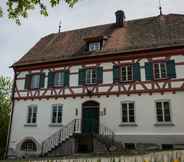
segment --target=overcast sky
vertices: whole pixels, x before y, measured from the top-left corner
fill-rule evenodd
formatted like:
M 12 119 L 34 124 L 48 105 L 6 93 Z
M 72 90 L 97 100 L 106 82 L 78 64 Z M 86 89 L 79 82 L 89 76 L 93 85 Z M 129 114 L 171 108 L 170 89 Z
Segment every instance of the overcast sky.
M 88 26 L 92 26 L 102 24 L 111 23 L 115 21 L 115 17 L 114 15 L 115 11 L 120 9 L 125 11 L 127 21 L 128 20 L 158 15 L 159 14 L 158 5 L 158 0 L 80 0 L 73 8 L 69 8 L 66 4 L 62 4 L 55 8 L 49 9 L 49 17 L 41 17 L 38 10 L 30 12 L 28 18 L 22 21 L 22 25 L 18 26 L 13 22 L 12 22 L 5 17 L 0 19 L 0 75 L 3 75 L 13 77 L 13 71 L 8 67 L 11 65 L 26 53 L 35 43 L 48 34 L 58 32 L 58 27 L 59 21 L 62 20 L 62 31 L 80 28 Z M 162 0 L 164 14 L 173 13 L 184 14 L 184 0 Z M 0 6 L 4 6 L 6 0 L 1 0 Z

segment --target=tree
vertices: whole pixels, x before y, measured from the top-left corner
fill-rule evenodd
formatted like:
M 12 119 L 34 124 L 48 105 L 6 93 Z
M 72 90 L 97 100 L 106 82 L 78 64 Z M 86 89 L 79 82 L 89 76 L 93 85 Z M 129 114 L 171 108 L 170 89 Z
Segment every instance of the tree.
M 10 110 L 11 102 L 10 97 L 11 87 L 11 83 L 10 79 L 2 76 L 0 76 L 0 159 L 2 159 L 5 151 L 8 129 L 9 124 Z
M 11 19 L 15 20 L 17 24 L 20 24 L 20 19 L 22 18 L 26 18 L 28 15 L 28 11 L 35 9 L 37 7 L 39 7 L 41 15 L 48 16 L 48 14 L 47 5 L 51 5 L 49 6 L 54 7 L 58 5 L 63 1 L 69 5 L 69 7 L 73 7 L 74 5 L 78 0 L 48 0 L 44 3 L 43 4 L 43 0 L 7 0 L 7 2 L 6 4 L 8 8 L 7 10 L 8 14 L 8 18 Z M 0 16 L 2 17 L 4 13 L 2 8 L 0 5 Z

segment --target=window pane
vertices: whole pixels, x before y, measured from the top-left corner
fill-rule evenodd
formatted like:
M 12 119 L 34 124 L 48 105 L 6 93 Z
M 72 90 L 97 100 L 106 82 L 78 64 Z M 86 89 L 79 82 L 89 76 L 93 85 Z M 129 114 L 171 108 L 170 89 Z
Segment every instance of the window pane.
M 128 80 L 132 80 L 132 65 L 128 65 L 127 69 L 128 67 Z
M 31 123 L 32 110 L 32 108 L 30 107 L 28 107 L 28 116 L 27 123 Z
M 62 123 L 62 105 L 58 105 L 58 117 L 57 121 L 58 123 Z
M 159 69 L 159 64 L 154 64 L 154 68 L 155 78 L 158 79 L 160 78 L 160 69 L 159 71 L 160 67 Z
M 170 113 L 169 102 L 164 102 L 164 107 L 165 121 L 167 122 L 171 121 Z
M 162 104 L 161 102 L 157 102 L 156 105 L 157 121 L 160 122 L 164 121 L 163 120 L 163 117 Z
M 121 81 L 128 81 L 132 80 L 132 65 L 128 65 L 121 67 Z
M 56 72 L 54 76 L 54 85 L 57 86 L 62 86 L 64 83 L 64 72 Z
M 39 88 L 40 76 L 39 74 L 34 74 L 36 75 L 32 75 L 31 82 L 31 87 L 32 89 Z
M 87 69 L 86 72 L 86 83 L 89 84 L 96 83 L 96 79 L 97 75 L 96 73 L 96 69 Z
M 100 42 L 93 42 L 89 43 L 89 51 L 93 51 L 100 50 Z
M 122 122 L 128 122 L 128 115 L 127 112 L 128 114 L 127 108 L 127 104 L 122 104 Z
M 96 83 L 96 69 L 93 69 L 92 72 L 92 83 Z
M 135 117 L 134 112 L 134 103 L 129 103 L 129 122 L 135 122 L 135 118 L 134 115 Z
M 121 69 L 121 77 L 122 81 L 126 81 L 127 80 L 126 77 L 126 69 L 127 68 L 123 67 Z
M 161 76 L 162 78 L 166 78 L 167 77 L 166 70 L 166 63 L 162 63 L 160 64 L 161 68 Z
M 57 106 L 55 104 L 52 108 L 52 123 L 56 123 L 57 115 Z
M 134 115 L 129 115 L 129 122 L 135 122 L 135 118 Z

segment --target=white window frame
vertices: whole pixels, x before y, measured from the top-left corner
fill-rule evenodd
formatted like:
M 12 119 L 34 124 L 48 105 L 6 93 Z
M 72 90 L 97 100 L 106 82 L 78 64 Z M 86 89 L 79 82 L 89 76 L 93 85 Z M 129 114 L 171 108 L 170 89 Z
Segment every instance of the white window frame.
M 38 89 L 40 86 L 40 74 L 32 74 L 31 77 L 31 89 Z
M 33 143 L 35 142 L 31 140 L 30 139 L 31 143 L 27 143 L 25 148 L 20 151 L 31 152 L 36 152 L 37 151 L 37 147 L 36 143 Z M 22 144 L 22 145 L 26 143 L 24 142 L 28 142 L 26 141 L 25 140 Z M 36 150 L 34 150 L 34 144 L 36 148 Z M 22 147 L 22 146 L 21 145 L 21 147 Z
M 27 109 L 27 116 L 26 123 L 29 125 L 36 124 L 37 122 L 38 109 L 37 105 L 29 105 Z M 29 109 L 31 109 L 31 114 L 29 114 Z M 35 117 L 34 116 L 35 113 L 36 113 L 36 117 Z M 35 118 L 35 123 L 34 121 L 33 123 L 34 119 L 34 117 Z M 30 123 L 29 120 L 29 116 L 30 118 Z M 33 112 L 35 111 L 37 112 Z
M 133 65 L 131 64 L 126 64 L 128 65 L 124 65 L 120 66 L 120 81 L 122 82 L 126 82 L 133 81 Z M 122 69 L 125 68 L 125 74 L 126 72 L 125 77 L 127 79 L 123 80 Z M 131 79 L 129 79 L 128 71 L 129 65 L 131 68 Z
M 121 109 L 120 107 L 121 114 L 120 112 L 121 116 L 121 124 L 131 124 L 129 125 L 133 124 L 133 126 L 136 122 L 136 108 L 135 101 L 122 101 L 121 104 Z M 134 106 L 134 122 L 130 122 L 130 118 L 128 117 L 130 116 L 129 113 L 129 105 L 131 102 Z M 127 104 L 128 105 L 127 110 L 127 117 L 128 121 L 126 122 L 123 121 L 123 115 L 122 108 L 122 104 Z
M 153 63 L 153 68 L 154 72 L 153 70 L 154 75 L 154 79 L 158 80 L 161 79 L 167 79 L 168 78 L 167 75 L 167 63 L 165 62 L 160 62 L 156 63 Z M 161 67 L 162 63 L 164 65 L 165 73 L 165 77 L 162 76 L 162 72 Z M 159 77 L 156 77 L 155 65 L 158 65 L 158 69 L 159 73 L 158 72 Z
M 86 72 L 85 78 L 86 76 L 85 80 L 85 83 L 88 84 L 96 84 L 97 82 L 97 72 L 96 68 L 89 68 L 87 70 L 86 68 L 85 74 Z M 95 79 L 93 76 L 93 72 L 95 72 Z M 89 71 L 89 76 L 88 74 Z M 89 77 L 89 78 L 88 79 L 88 77 Z
M 58 71 L 54 73 L 54 87 L 60 87 L 64 85 L 64 71 Z M 57 79 L 56 76 L 57 74 L 59 76 L 57 81 L 56 79 Z
M 88 46 L 88 50 L 91 51 L 96 51 L 101 49 L 101 45 L 100 41 L 95 41 L 97 42 L 89 42 Z
M 156 123 L 160 124 L 164 124 L 165 122 L 165 124 L 170 123 L 172 123 L 173 119 L 172 121 L 173 114 L 172 111 L 171 104 L 170 100 L 167 100 L 164 99 L 160 100 L 155 100 L 155 111 L 156 117 L 155 115 L 156 119 Z M 164 109 L 163 103 L 165 102 L 168 102 L 169 104 L 170 117 L 170 121 L 165 121 L 165 113 L 164 115 L 165 112 L 163 111 Z M 157 116 L 157 103 L 160 102 L 161 102 L 163 115 L 162 118 L 163 119 L 164 119 L 163 121 L 158 121 Z
M 62 125 L 63 121 L 63 104 L 52 104 L 51 109 L 51 125 Z M 58 112 L 60 105 L 62 107 L 61 112 L 61 122 L 58 122 L 58 114 L 59 110 Z M 55 120 L 57 121 L 53 122 L 53 116 L 54 118 L 53 114 L 54 108 L 55 106 L 57 110 L 56 113 L 56 119 Z

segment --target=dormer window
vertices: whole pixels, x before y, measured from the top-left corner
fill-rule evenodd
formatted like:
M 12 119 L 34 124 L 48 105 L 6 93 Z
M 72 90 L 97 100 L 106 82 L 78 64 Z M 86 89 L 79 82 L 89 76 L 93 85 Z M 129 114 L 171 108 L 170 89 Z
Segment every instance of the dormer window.
M 88 46 L 88 50 L 91 51 L 96 51 L 101 49 L 101 45 L 100 41 L 96 41 L 98 42 L 89 42 Z

